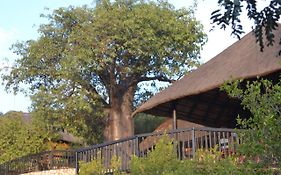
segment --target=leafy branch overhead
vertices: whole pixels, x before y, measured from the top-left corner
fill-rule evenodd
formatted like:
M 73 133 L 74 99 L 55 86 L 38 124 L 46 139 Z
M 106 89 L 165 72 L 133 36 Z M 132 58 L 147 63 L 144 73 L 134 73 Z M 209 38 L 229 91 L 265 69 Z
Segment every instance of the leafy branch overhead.
M 241 12 L 246 9 L 248 18 L 254 22 L 253 28 L 257 43 L 259 43 L 261 52 L 265 46 L 269 46 L 274 44 L 276 35 L 274 36 L 273 32 L 278 26 L 278 22 L 280 18 L 281 12 L 281 0 L 270 0 L 269 5 L 260 10 L 259 10 L 257 6 L 259 2 L 255 0 L 219 0 L 218 2 L 220 9 L 214 11 L 211 15 L 211 19 L 213 23 L 219 26 L 224 30 L 227 26 L 231 26 L 232 30 L 232 34 L 239 38 L 244 33 L 243 28 L 241 24 Z M 279 39 L 279 44 L 281 44 L 281 38 L 277 38 Z M 281 36 L 276 36 L 279 37 Z

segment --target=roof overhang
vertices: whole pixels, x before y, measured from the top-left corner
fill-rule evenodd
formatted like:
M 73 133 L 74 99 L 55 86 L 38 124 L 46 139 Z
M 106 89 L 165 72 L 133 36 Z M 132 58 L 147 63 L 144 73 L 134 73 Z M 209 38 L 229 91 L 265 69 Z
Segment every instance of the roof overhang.
M 272 46 L 264 48 L 264 52 L 260 52 L 260 48 L 252 32 L 251 32 L 209 61 L 201 66 L 196 70 L 188 74 L 180 80 L 172 84 L 171 86 L 157 94 L 139 107 L 137 109 L 133 114 L 133 116 L 137 113 L 142 112 L 158 116 L 172 117 L 172 110 L 176 109 L 178 118 L 207 126 L 216 127 L 235 127 L 236 123 L 236 118 L 238 114 L 249 116 L 249 112 L 244 110 L 241 106 L 239 100 L 231 98 L 224 92 L 219 90 L 219 89 L 226 81 L 240 79 L 254 80 L 258 77 L 266 77 L 270 79 L 277 80 L 281 72 L 280 55 L 278 55 L 281 48 L 278 42 Z M 281 36 L 281 25 L 279 25 L 278 30 L 275 31 L 275 36 Z

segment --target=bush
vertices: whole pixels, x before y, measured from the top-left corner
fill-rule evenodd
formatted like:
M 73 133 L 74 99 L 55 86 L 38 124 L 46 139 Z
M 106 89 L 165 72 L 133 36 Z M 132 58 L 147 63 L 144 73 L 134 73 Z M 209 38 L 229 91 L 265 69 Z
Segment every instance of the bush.
M 238 123 L 240 127 L 247 129 L 242 134 L 243 143 L 238 151 L 242 154 L 246 156 L 246 161 L 250 164 L 256 164 L 256 162 L 260 162 L 258 166 L 263 165 L 264 168 L 271 167 L 275 167 L 280 168 L 281 162 L 281 133 L 281 86 L 281 81 L 273 83 L 272 81 L 268 80 L 261 79 L 253 82 L 247 82 L 246 87 L 242 87 L 241 81 L 237 81 L 224 85 L 223 88 L 230 96 L 240 99 L 243 106 L 251 112 L 251 116 L 243 116 L 244 119 L 238 118 Z
M 273 173 L 272 169 L 265 169 L 252 164 L 240 164 L 238 160 L 239 160 L 239 156 L 234 155 L 229 157 L 223 158 L 222 152 L 218 151 L 217 147 L 210 150 L 199 150 L 197 151 L 194 159 L 190 159 L 182 160 L 177 159 L 176 152 L 172 143 L 173 143 L 167 136 L 163 136 L 156 145 L 154 150 L 150 151 L 146 157 L 133 157 L 131 165 L 131 175 L 184 175 L 188 174 L 197 175 L 202 175 L 206 174 L 211 175 L 223 175 L 227 174 L 234 175 L 242 175 L 247 174 L 254 175 L 271 174 Z
M 115 175 L 122 175 L 126 173 L 121 172 L 120 169 L 121 161 L 115 156 L 113 156 L 110 163 L 111 166 L 107 168 L 103 166 L 102 159 L 96 159 L 90 162 L 81 162 L 79 163 L 80 167 L 79 175 L 103 175 L 110 170 Z M 100 157 L 99 155 L 98 157 Z
M 163 136 L 156 145 L 154 150 L 150 151 L 146 157 L 135 157 L 132 159 L 131 170 L 131 175 L 181 175 L 192 174 L 196 175 L 207 174 L 230 174 L 236 170 L 236 166 L 235 162 L 231 159 L 222 159 L 221 152 L 216 151 L 216 148 L 211 151 L 206 151 L 200 150 L 197 152 L 196 159 L 190 160 L 178 160 L 176 152 L 173 143 L 168 136 Z
M 79 175 L 103 175 L 105 171 L 105 170 L 103 166 L 101 161 L 99 160 L 94 160 L 90 162 L 85 163 L 87 162 L 81 162 L 79 163 L 80 167 Z
M 38 126 L 28 123 L 23 120 L 23 112 L 9 112 L 0 117 L 0 164 L 7 161 L 30 154 L 37 153 L 41 151 L 46 150 L 46 141 L 52 136 L 47 133 L 44 129 Z
M 236 161 L 234 156 L 230 157 L 223 158 L 222 153 L 221 151 L 217 151 L 217 146 L 215 147 L 209 151 L 205 150 L 198 150 L 196 153 L 195 159 L 191 160 L 185 160 L 187 161 L 191 161 L 192 163 L 192 168 L 194 172 L 194 174 L 240 174 Z
M 178 159 L 171 140 L 165 135 L 164 137 L 159 140 L 154 150 L 148 153 L 147 157 L 140 158 L 135 156 L 133 158 L 131 164 L 131 174 L 145 175 L 149 175 L 166 174 L 172 172 L 173 172 L 174 168 L 176 168 L 179 161 Z

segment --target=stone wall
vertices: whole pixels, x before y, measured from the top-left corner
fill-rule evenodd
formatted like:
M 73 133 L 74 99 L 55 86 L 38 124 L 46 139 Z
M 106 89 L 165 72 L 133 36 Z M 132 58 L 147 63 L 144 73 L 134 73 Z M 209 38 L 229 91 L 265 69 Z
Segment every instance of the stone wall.
M 34 172 L 22 174 L 23 175 L 75 175 L 75 169 L 73 168 L 69 169 L 71 168 L 67 169 L 63 169 L 51 170 L 46 171 Z

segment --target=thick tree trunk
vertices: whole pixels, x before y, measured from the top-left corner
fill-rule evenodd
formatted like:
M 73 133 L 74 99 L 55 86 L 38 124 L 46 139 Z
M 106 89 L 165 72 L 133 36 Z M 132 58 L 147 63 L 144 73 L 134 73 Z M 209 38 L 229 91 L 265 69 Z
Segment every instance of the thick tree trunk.
M 108 116 L 108 120 L 106 126 L 104 134 L 105 138 L 107 141 L 116 140 L 127 137 L 132 136 L 134 133 L 134 127 L 133 120 L 131 116 L 132 112 L 132 108 L 134 93 L 134 88 L 129 88 L 128 90 L 127 88 L 125 92 L 122 92 L 122 90 L 116 88 L 115 93 L 112 93 L 112 95 L 110 101 L 110 107 Z

